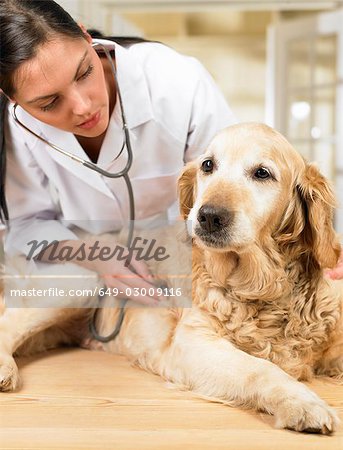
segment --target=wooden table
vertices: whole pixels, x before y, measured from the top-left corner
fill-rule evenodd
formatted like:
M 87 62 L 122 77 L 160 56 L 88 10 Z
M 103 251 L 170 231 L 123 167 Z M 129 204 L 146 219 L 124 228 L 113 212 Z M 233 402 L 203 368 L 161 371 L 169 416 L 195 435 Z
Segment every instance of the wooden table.
M 131 366 L 124 358 L 100 352 L 92 352 L 80 349 L 61 349 L 19 360 L 23 386 L 17 393 L 0 393 L 0 449 L 137 449 L 235 449 L 287 450 L 294 449 L 343 450 L 343 427 L 333 436 L 320 436 L 273 429 L 273 418 L 264 414 L 232 408 L 196 398 L 190 393 L 168 388 L 165 382 L 158 377 Z M 343 387 L 321 380 L 317 380 L 311 384 L 316 392 L 339 410 L 343 419 Z

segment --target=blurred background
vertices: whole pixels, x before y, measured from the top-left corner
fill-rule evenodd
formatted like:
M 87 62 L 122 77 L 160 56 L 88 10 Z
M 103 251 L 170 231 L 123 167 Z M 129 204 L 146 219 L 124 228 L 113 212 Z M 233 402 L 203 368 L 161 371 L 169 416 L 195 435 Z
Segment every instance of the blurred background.
M 96 28 L 109 35 L 137 35 L 166 43 L 178 51 L 198 58 L 213 76 L 239 121 L 258 121 L 265 122 L 282 132 L 309 161 L 317 161 L 322 171 L 334 184 L 339 203 L 335 221 L 336 230 L 343 234 L 343 0 L 332 1 L 318 0 L 307 1 L 297 0 L 212 0 L 56 0 L 75 17 L 89 28 Z

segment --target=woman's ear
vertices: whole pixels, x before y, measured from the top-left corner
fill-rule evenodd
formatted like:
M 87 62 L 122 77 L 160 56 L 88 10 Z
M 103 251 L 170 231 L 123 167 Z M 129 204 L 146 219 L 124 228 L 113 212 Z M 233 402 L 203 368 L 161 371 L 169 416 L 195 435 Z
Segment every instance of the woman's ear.
M 295 253 L 302 254 L 307 254 L 311 253 L 321 269 L 327 267 L 331 268 L 335 266 L 338 260 L 340 254 L 341 248 L 332 224 L 333 218 L 333 209 L 336 203 L 332 189 L 329 183 L 314 164 L 307 164 L 304 171 L 300 176 L 296 184 L 293 197 L 286 211 L 278 233 L 276 240 L 283 245 L 286 245 L 289 251 L 295 250 Z
M 92 38 L 88 32 L 86 28 L 82 23 L 78 22 L 78 25 L 81 29 L 85 36 L 87 41 L 89 42 L 87 43 L 92 43 Z
M 180 211 L 184 220 L 186 220 L 190 211 L 192 208 L 194 203 L 196 192 L 196 175 L 197 167 L 194 162 L 189 162 L 185 167 L 178 180 L 178 193 L 179 199 Z

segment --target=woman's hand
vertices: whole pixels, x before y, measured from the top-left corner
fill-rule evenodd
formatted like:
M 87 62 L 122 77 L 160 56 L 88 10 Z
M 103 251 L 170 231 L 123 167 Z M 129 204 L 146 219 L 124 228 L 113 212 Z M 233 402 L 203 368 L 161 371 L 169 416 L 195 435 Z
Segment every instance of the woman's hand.
M 128 248 L 115 241 L 104 241 L 96 240 L 91 241 L 71 240 L 67 241 L 60 241 L 58 247 L 53 251 L 57 254 L 61 255 L 69 248 L 74 256 L 67 260 L 97 273 L 104 284 L 109 289 L 108 294 L 116 298 L 127 298 L 144 305 L 155 306 L 159 305 L 160 301 L 165 299 L 162 289 L 156 285 L 152 284 L 153 278 L 144 260 L 137 258 L 137 253 L 128 251 Z M 45 262 L 55 262 L 64 263 L 63 258 L 59 258 L 55 261 L 51 257 L 52 248 L 47 248 L 41 256 L 41 260 Z
M 128 267 L 125 264 L 125 260 L 119 260 L 115 258 L 108 261 L 99 260 L 93 261 L 93 270 L 97 272 L 100 278 L 112 294 L 118 298 L 128 298 L 139 303 L 150 306 L 157 306 L 164 295 L 158 295 L 157 286 L 151 283 L 152 277 L 145 262 L 136 260 L 133 256 Z
M 332 269 L 327 269 L 325 272 L 325 276 L 333 280 L 338 280 L 343 279 L 343 249 L 342 247 L 341 252 L 337 265 Z

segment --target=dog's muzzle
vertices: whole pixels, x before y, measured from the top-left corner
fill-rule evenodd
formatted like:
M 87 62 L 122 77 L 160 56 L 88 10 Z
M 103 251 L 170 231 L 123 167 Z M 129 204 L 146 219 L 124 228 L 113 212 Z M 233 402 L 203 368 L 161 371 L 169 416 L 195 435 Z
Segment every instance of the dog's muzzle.
M 220 231 L 228 226 L 231 220 L 231 213 L 227 209 L 221 208 L 216 208 L 210 205 L 203 205 L 199 210 L 197 217 L 198 222 L 202 230 L 209 233 L 216 232 Z
M 199 210 L 197 216 L 197 225 L 195 231 L 196 235 L 207 245 L 216 247 L 220 247 L 226 243 L 229 237 L 228 229 L 233 219 L 233 213 L 224 208 L 219 208 L 208 204 L 202 206 Z

